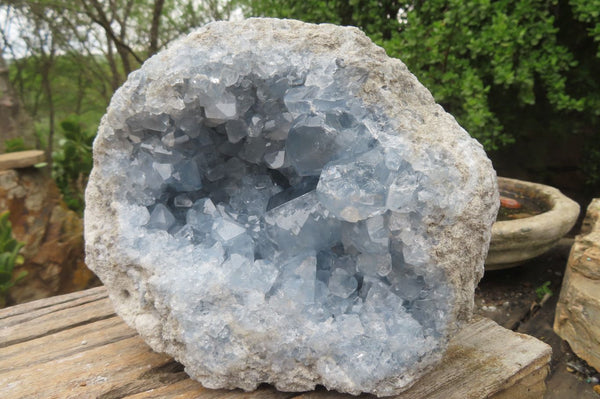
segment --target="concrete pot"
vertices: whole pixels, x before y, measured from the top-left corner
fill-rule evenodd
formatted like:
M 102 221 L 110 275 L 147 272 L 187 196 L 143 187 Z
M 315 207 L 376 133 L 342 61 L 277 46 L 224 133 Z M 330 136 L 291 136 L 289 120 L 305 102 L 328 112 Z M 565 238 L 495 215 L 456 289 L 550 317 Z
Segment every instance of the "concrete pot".
M 549 210 L 537 215 L 520 219 L 496 222 L 493 226 L 490 247 L 485 264 L 485 270 L 495 270 L 513 267 L 542 254 L 554 246 L 574 225 L 579 214 L 580 208 L 578 204 L 561 193 L 558 189 L 545 185 L 513 179 L 498 177 L 499 193 L 513 193 L 523 197 L 533 198 L 545 204 Z

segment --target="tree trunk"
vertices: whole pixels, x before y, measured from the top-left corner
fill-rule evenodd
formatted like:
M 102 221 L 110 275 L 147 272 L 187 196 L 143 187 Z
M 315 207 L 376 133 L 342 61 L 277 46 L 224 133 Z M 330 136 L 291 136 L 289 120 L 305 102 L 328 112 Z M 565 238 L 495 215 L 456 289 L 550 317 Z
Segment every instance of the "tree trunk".
M 121 83 L 121 77 L 116 64 L 113 51 L 113 46 L 112 41 L 108 32 L 105 32 L 107 41 L 107 51 L 106 55 L 110 70 L 111 70 L 111 87 L 113 91 L 116 91 L 119 87 Z
M 41 81 L 42 89 L 46 97 L 48 108 L 48 139 L 46 151 L 46 156 L 48 167 L 46 170 L 51 174 L 53 163 L 52 155 L 53 153 L 53 143 L 55 131 L 55 112 L 52 87 L 51 82 L 50 75 L 54 66 L 56 46 L 55 40 L 51 36 L 50 40 L 48 52 L 45 51 L 43 45 L 40 46 L 41 68 Z M 42 43 L 40 31 L 39 28 L 37 33 L 41 43 Z
M 42 85 L 47 101 L 49 117 L 48 126 L 49 131 L 48 134 L 48 141 L 46 151 L 46 155 L 48 166 L 48 170 L 51 171 L 53 162 L 52 158 L 54 133 L 55 127 L 55 113 L 53 97 L 50 79 L 49 77 L 52 67 L 52 59 L 48 58 L 43 61 L 42 71 Z
M 158 49 L 158 40 L 160 24 L 160 19 L 162 14 L 162 10 L 164 5 L 164 0 L 155 0 L 154 5 L 151 25 L 150 34 L 150 42 L 148 52 L 148 57 L 149 57 L 156 53 Z
M 132 70 L 131 64 L 129 58 L 129 53 L 125 47 L 119 42 L 115 43 L 117 51 L 117 52 L 120 56 L 123 67 L 124 72 L 126 76 L 129 75 Z
M 75 111 L 76 115 L 80 115 L 82 106 L 83 99 L 85 95 L 85 88 L 84 83 L 83 72 L 80 70 L 78 74 L 77 81 L 77 91 L 76 102 Z
M 399 10 L 399 6 L 397 1 L 392 0 L 388 0 L 383 2 L 382 7 L 383 12 L 381 17 L 387 19 L 388 14 L 390 19 L 395 21 Z M 382 25 L 382 32 L 381 32 L 383 40 L 390 40 L 392 36 L 393 27 L 397 24 L 390 24 L 388 20 L 388 22 Z

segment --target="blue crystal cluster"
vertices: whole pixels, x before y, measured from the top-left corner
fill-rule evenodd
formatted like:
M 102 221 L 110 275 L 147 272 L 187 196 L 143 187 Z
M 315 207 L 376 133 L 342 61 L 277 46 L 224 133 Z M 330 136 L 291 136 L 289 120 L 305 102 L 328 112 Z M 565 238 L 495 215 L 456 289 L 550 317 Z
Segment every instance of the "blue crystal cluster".
M 241 364 L 270 363 L 273 371 L 292 370 L 295 362 L 314 365 L 316 371 L 343 385 L 352 380 L 359 392 L 375 388 L 376 382 L 401 373 L 439 346 L 447 324 L 446 307 L 449 294 L 442 271 L 430 262 L 428 252 L 432 246 L 422 220 L 443 207 L 448 196 L 433 189 L 438 186 L 425 171 L 436 167 L 436 159 L 420 159 L 418 165 L 403 154 L 406 138 L 394 132 L 386 117 L 366 106 L 356 95 L 369 72 L 345 65 L 344 59 L 319 56 L 273 54 L 273 60 L 263 60 L 250 53 L 213 55 L 217 50 L 197 50 L 185 57 L 204 60 L 200 63 L 172 60 L 187 64 L 171 76 L 162 76 L 173 97 L 151 96 L 152 78 L 136 71 L 128 81 L 136 103 L 142 105 L 126 117 L 124 127 L 117 132 L 127 156 L 116 169 L 124 168 L 123 193 L 130 210 L 121 220 L 132 226 L 131 245 L 147 256 L 141 261 L 150 264 L 158 248 L 191 248 L 189 259 L 173 259 L 174 270 L 157 270 L 152 289 L 165 293 L 170 311 L 185 333 L 183 339 L 204 365 L 199 374 L 222 375 L 235 373 Z M 405 125 L 423 123 L 416 112 L 403 115 Z M 285 337 L 292 331 L 302 331 L 302 337 Z M 436 177 L 441 179 L 452 171 L 440 170 Z M 263 352 L 264 359 L 244 357 Z M 168 113 L 160 102 L 170 102 Z M 211 387 L 209 375 L 202 382 Z

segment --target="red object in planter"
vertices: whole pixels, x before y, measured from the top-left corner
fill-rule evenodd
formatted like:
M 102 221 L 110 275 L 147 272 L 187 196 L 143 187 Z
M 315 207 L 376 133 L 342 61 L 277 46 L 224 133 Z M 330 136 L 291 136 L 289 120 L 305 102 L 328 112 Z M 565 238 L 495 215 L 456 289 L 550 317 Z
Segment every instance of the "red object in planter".
M 506 197 L 500 196 L 500 203 L 502 207 L 510 209 L 518 209 L 522 207 L 521 203 L 518 201 L 514 199 Z

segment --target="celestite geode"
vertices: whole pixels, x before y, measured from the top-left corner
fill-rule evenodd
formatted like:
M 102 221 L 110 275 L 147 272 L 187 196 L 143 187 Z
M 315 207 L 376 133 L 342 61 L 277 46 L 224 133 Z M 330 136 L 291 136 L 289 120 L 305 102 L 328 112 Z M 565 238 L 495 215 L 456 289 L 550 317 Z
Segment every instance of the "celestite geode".
M 482 148 L 434 100 L 400 60 L 389 58 L 358 29 L 271 19 L 252 19 L 239 22 L 216 22 L 199 29 L 150 59 L 115 93 L 94 144 L 95 162 L 86 194 L 85 229 L 87 261 L 107 287 L 118 314 L 157 351 L 166 352 L 185 365 L 186 372 L 209 388 L 253 388 L 266 381 L 285 391 L 310 390 L 318 383 L 342 392 L 387 395 L 402 392 L 442 356 L 450 336 L 472 313 L 474 287 L 480 278 L 498 203 L 495 173 Z

